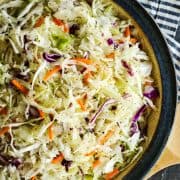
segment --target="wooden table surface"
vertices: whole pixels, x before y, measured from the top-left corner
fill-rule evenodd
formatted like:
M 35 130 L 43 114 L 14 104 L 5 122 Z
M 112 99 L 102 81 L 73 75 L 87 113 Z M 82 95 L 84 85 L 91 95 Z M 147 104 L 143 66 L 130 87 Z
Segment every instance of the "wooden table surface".
M 177 107 L 176 117 L 175 120 L 172 131 L 165 149 L 164 150 L 159 159 L 155 164 L 153 168 L 151 170 L 145 179 L 147 179 L 157 172 L 164 168 L 169 166 L 172 165 L 180 163 L 180 103 Z

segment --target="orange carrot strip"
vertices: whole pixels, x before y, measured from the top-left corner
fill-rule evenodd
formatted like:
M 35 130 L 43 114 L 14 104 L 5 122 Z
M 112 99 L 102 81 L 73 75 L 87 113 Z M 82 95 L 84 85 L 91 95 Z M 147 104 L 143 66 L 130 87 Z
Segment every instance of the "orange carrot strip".
M 124 36 L 127 37 L 129 37 L 131 34 L 129 25 L 125 30 L 124 32 Z
M 53 17 L 53 22 L 58 26 L 63 26 L 64 24 L 65 23 L 61 20 L 57 18 Z
M 63 28 L 64 32 L 68 33 L 69 31 L 69 26 L 66 24 L 61 20 L 57 18 L 53 17 L 53 22 L 58 26 L 63 26 Z
M 46 118 L 45 117 L 45 113 L 41 110 L 38 109 L 39 114 L 42 119 Z
M 150 77 L 146 77 L 145 80 L 145 81 L 144 85 L 147 86 L 152 86 L 154 82 L 153 81 Z
M 10 128 L 8 127 L 3 127 L 0 131 L 0 136 L 1 136 L 5 134 L 9 131 Z
M 123 44 L 124 42 L 124 41 L 120 39 L 119 41 L 118 39 L 118 42 L 119 44 Z
M 45 19 L 44 17 L 40 17 L 36 22 L 34 26 L 35 28 L 39 27 L 44 23 Z
M 83 83 L 87 85 L 89 82 L 89 80 L 92 74 L 90 73 L 92 72 L 89 72 L 85 73 L 85 74 L 83 78 Z
M 115 168 L 113 171 L 107 174 L 106 173 L 105 180 L 110 180 L 114 177 L 119 174 L 119 169 Z
M 64 159 L 64 157 L 62 153 L 61 152 L 58 156 L 54 157 L 52 161 L 51 162 L 52 164 L 56 164 L 60 162 Z
M 6 107 L 0 107 L 0 115 L 7 115 L 8 111 Z
M 98 160 L 95 160 L 93 163 L 93 168 L 95 168 L 101 164 L 101 162 L 98 158 Z
M 134 44 L 138 41 L 136 38 L 131 38 L 130 41 L 133 45 Z
M 31 177 L 31 180 L 36 180 L 36 176 L 32 176 L 34 177 Z
M 92 60 L 83 58 L 73 58 L 72 60 L 79 62 L 85 63 L 85 64 L 89 65 L 93 64 Z
M 114 134 L 114 131 L 112 130 L 110 130 L 106 133 L 108 134 L 106 134 L 100 139 L 99 143 L 102 145 L 108 141 L 110 137 Z
M 51 124 L 48 129 L 48 136 L 51 141 L 52 141 L 54 137 L 53 130 L 53 124 Z
M 27 95 L 29 91 L 28 90 L 28 89 L 19 82 L 18 81 L 14 79 L 14 80 L 11 81 L 12 84 L 19 90 L 24 94 Z
M 45 81 L 49 80 L 51 76 L 61 70 L 61 66 L 57 65 L 53 68 L 54 69 L 49 70 L 45 75 L 43 79 Z
M 152 86 L 153 82 L 147 81 L 146 81 L 144 85 L 147 86 Z
M 64 32 L 69 33 L 69 26 L 66 24 L 63 25 L 64 29 Z
M 115 53 L 113 52 L 111 53 L 106 55 L 106 58 L 110 58 L 114 59 L 115 57 Z
M 90 152 L 85 154 L 85 156 L 92 156 L 96 154 L 97 152 L 97 150 L 94 150 Z
M 78 103 L 82 111 L 86 111 L 86 108 L 84 103 L 82 99 L 77 99 L 77 103 Z

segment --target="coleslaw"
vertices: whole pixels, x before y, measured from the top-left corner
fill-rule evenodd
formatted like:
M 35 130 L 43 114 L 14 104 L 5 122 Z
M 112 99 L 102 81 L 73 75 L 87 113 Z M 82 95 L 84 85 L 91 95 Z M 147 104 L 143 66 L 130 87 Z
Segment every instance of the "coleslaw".
M 28 179 L 34 180 L 39 179 L 45 180 L 50 179 L 75 179 L 95 180 L 100 178 L 111 179 L 121 172 L 143 152 L 142 142 L 146 140 L 146 134 L 143 133 L 147 123 L 145 116 L 146 110 L 156 108 L 153 102 L 159 95 L 158 91 L 151 76 L 152 64 L 147 54 L 141 48 L 140 43 L 135 34 L 135 29 L 130 20 L 122 20 L 111 1 L 101 0 L 86 1 L 82 0 L 27 0 L 1 0 L 0 5 L 0 179 L 4 180 L 8 178 L 13 180 Z

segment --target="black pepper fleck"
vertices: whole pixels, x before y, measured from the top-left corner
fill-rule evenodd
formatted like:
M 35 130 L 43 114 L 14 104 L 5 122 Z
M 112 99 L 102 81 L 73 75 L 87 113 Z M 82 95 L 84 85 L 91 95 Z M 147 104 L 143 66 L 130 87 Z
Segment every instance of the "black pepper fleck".
M 113 111 L 117 109 L 117 106 L 112 106 L 111 109 Z
M 85 119 L 86 123 L 89 123 L 89 118 L 87 117 L 83 118 Z
M 84 134 L 80 133 L 79 135 L 82 140 L 84 138 Z

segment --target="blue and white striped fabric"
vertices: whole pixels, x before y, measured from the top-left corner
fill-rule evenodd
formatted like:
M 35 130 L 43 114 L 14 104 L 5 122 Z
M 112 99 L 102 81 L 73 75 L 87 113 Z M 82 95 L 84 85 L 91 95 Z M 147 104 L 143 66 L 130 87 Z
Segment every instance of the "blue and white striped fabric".
M 177 42 L 175 39 L 176 34 L 178 27 L 179 24 L 180 26 L 180 0 L 138 0 L 144 7 L 154 18 L 160 27 L 163 33 L 166 38 L 170 49 L 173 56 L 173 63 L 174 61 L 176 71 L 178 88 L 178 100 L 180 103 L 180 42 Z

